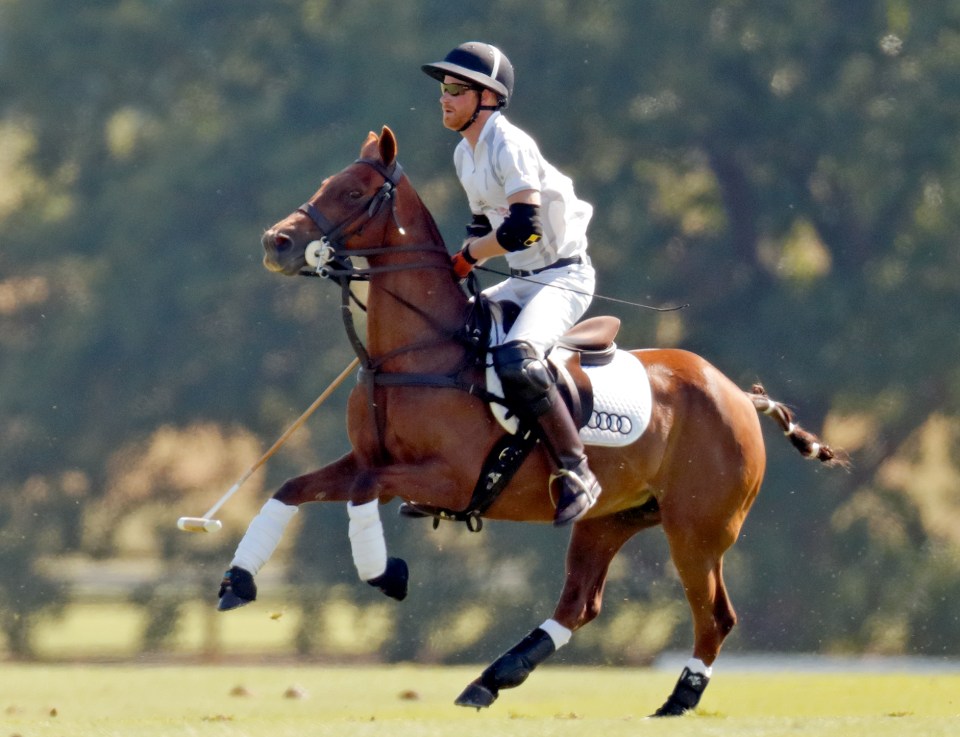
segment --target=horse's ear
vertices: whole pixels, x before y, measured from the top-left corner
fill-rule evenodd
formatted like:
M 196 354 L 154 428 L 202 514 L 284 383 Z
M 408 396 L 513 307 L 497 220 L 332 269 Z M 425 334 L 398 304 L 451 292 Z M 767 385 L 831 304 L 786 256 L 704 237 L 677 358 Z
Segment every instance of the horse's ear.
M 379 145 L 380 155 L 384 165 L 388 167 L 395 161 L 397 154 L 397 143 L 396 138 L 393 132 L 388 126 L 384 126 L 379 141 Z
M 376 149 L 378 141 L 377 135 L 372 131 L 370 131 L 361 148 L 360 155 L 361 158 L 373 158 L 374 152 Z

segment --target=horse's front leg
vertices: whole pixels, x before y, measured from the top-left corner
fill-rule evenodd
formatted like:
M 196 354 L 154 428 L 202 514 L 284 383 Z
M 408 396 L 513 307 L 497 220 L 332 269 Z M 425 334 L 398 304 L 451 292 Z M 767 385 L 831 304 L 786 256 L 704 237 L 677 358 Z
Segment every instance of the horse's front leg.
M 441 462 L 423 462 L 415 464 L 396 464 L 379 468 L 363 468 L 353 452 L 318 470 L 286 481 L 250 524 L 221 583 L 218 609 L 225 612 L 255 601 L 257 592 L 254 578 L 276 549 L 284 531 L 295 515 L 300 504 L 316 501 L 346 501 L 349 520 L 349 536 L 353 558 L 359 577 L 391 598 L 402 600 L 407 595 L 408 569 L 404 560 L 387 556 L 386 544 L 379 512 L 379 501 L 410 494 L 412 488 L 429 503 L 457 503 L 456 491 L 462 484 L 453 470 Z
M 416 490 L 418 498 L 423 497 L 438 504 L 453 501 L 457 489 L 462 485 L 453 469 L 443 461 L 422 461 L 415 464 L 397 464 L 366 469 L 358 473 L 350 492 L 350 501 L 347 506 L 349 521 L 349 536 L 354 563 L 360 578 L 389 597 L 401 600 L 406 597 L 409 574 L 406 562 L 398 558 L 388 556 L 379 509 L 380 501 L 398 496 L 409 497 L 412 490 Z
M 478 708 L 489 707 L 497 699 L 500 689 L 516 687 L 523 683 L 534 669 L 570 640 L 572 633 L 595 618 L 600 612 L 603 590 L 610 562 L 621 547 L 633 534 L 655 522 L 638 515 L 624 514 L 619 516 L 585 520 L 575 523 L 567 553 L 565 585 L 552 617 L 536 628 L 515 646 L 502 655 L 465 689 L 455 702 L 457 705 Z
M 265 503 L 256 517 L 252 520 L 238 546 L 230 565 L 220 585 L 218 610 L 223 611 L 232 610 L 256 600 L 257 592 L 254 577 L 274 553 L 286 528 L 295 516 L 301 504 L 317 501 L 347 501 L 358 477 L 359 471 L 357 460 L 352 452 L 315 471 L 286 481 L 274 495 Z

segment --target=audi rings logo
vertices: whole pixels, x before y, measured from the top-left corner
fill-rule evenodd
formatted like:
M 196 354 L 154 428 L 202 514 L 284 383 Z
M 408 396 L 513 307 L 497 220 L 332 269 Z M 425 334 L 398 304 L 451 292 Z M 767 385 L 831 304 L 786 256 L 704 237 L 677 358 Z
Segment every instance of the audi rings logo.
M 630 417 L 603 412 L 593 412 L 587 426 L 591 429 L 627 435 L 632 431 L 632 422 Z

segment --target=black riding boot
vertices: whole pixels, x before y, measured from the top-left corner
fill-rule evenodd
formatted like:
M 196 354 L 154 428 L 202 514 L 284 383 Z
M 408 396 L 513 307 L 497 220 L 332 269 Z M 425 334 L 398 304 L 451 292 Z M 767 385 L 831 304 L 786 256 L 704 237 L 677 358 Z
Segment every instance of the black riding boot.
M 555 465 L 555 471 L 550 480 L 551 492 L 557 484 L 559 488 L 554 519 L 554 526 L 563 526 L 579 520 L 594 504 L 601 491 L 600 484 L 589 467 L 582 442 L 577 428 L 555 385 L 548 390 L 549 409 L 537 419 Z
M 579 520 L 594 504 L 601 491 L 600 485 L 589 467 L 579 432 L 556 386 L 554 378 L 549 369 L 531 345 L 522 341 L 513 341 L 494 348 L 493 353 L 494 364 L 503 384 L 505 396 L 511 401 L 524 404 L 528 413 L 540 426 L 544 442 L 554 465 L 555 471 L 550 480 L 551 493 L 555 483 L 559 486 L 554 521 L 555 526 L 563 526 Z

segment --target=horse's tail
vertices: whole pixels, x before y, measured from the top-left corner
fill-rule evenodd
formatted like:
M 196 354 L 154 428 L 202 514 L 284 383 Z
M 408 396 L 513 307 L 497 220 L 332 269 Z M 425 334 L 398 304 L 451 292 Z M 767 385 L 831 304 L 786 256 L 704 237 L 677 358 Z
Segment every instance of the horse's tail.
M 773 417 L 780 426 L 792 444 L 804 457 L 818 460 L 828 466 L 840 466 L 848 469 L 850 464 L 846 453 L 839 449 L 835 449 L 823 442 L 814 434 L 801 428 L 796 422 L 792 411 L 785 405 L 769 398 L 761 384 L 754 384 L 749 392 L 745 392 L 752 402 L 757 411 Z

